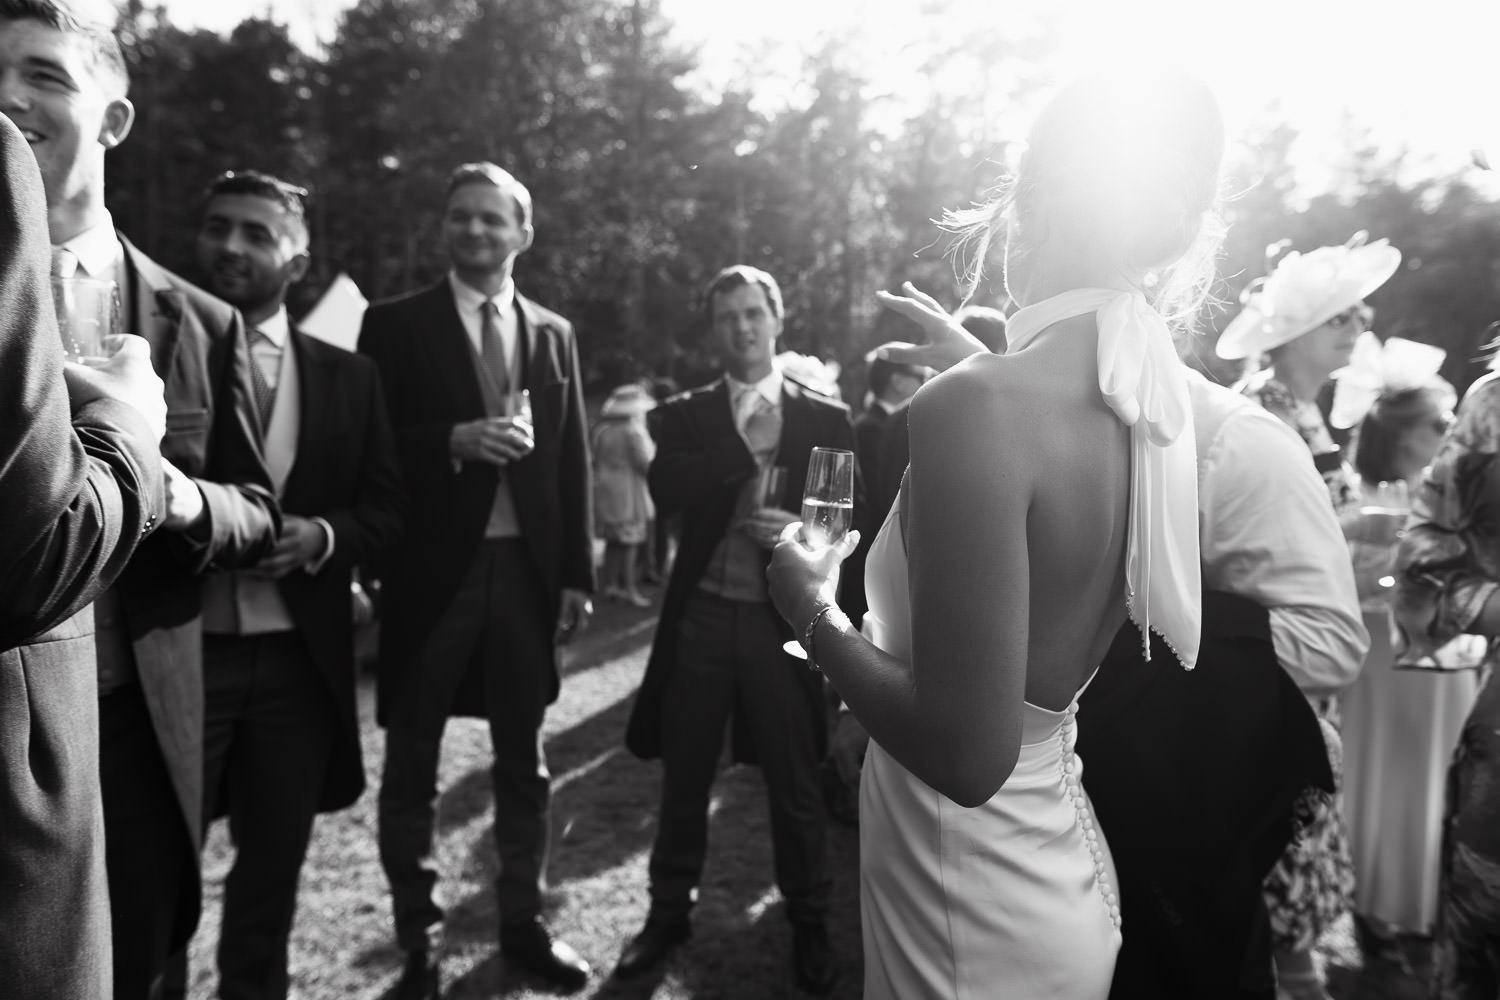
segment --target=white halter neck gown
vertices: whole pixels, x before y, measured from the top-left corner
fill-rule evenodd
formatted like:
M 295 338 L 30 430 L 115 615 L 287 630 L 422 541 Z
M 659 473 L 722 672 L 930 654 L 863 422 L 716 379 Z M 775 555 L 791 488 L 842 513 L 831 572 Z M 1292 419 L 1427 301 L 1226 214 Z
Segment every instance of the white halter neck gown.
M 869 744 L 860 787 L 861 900 L 866 1000 L 923 1000 L 927 998 L 1031 1000 L 1102 1000 L 1107 997 L 1121 940 L 1121 920 L 1112 857 L 1081 785 L 1082 763 L 1074 753 L 1077 699 L 1060 713 L 1024 704 L 1022 745 L 1012 776 L 986 804 L 964 809 L 908 772 L 873 741 Z M 1127 601 L 1137 623 L 1161 632 L 1188 667 L 1196 656 L 1199 607 L 1196 532 L 1196 475 L 1192 425 L 1178 361 L 1163 323 L 1137 296 L 1090 288 L 1064 294 L 1019 312 L 1011 321 L 1013 350 L 1063 318 L 1097 311 L 1101 392 L 1134 433 Z M 910 662 L 912 634 L 899 500 L 875 539 L 867 557 L 865 632 L 878 647 Z M 1187 511 L 1188 537 L 1171 529 L 1181 507 Z

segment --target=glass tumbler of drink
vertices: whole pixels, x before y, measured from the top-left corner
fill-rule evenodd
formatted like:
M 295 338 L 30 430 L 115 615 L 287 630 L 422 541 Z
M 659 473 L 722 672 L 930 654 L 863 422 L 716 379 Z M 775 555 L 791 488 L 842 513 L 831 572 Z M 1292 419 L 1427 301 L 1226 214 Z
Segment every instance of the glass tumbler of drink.
M 52 282 L 53 300 L 65 356 L 71 361 L 102 360 L 106 358 L 105 338 L 120 333 L 120 312 L 118 292 L 114 281 L 80 277 L 53 277 Z
M 1410 501 L 1407 483 L 1400 480 L 1379 482 L 1364 485 L 1361 492 L 1360 514 L 1368 524 L 1374 527 L 1379 538 L 1393 541 L 1400 537 L 1410 511 Z M 1394 577 L 1390 575 L 1380 576 L 1378 583 L 1381 588 L 1390 588 L 1394 586 Z

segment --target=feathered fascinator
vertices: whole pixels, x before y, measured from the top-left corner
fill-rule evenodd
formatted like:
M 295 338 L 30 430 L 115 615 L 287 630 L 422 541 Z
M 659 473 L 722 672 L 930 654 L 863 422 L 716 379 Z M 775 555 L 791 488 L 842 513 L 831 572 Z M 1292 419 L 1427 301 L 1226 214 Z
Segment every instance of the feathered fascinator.
M 1444 350 L 1425 344 L 1400 338 L 1390 338 L 1383 343 L 1372 332 L 1366 331 L 1357 338 L 1349 364 L 1335 374 L 1336 386 L 1329 418 L 1332 426 L 1343 429 L 1355 426 L 1383 394 L 1397 391 L 1430 387 L 1449 397 L 1445 399 L 1444 408 L 1451 408 L 1457 400 L 1452 387 L 1437 374 L 1447 354 Z

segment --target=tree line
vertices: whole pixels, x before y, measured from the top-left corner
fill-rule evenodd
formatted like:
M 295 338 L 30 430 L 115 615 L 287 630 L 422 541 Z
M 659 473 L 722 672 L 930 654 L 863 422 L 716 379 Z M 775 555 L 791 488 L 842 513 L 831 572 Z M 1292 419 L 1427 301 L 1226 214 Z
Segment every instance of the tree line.
M 436 237 L 444 177 L 458 162 L 489 158 L 517 174 L 536 196 L 536 243 L 518 263 L 518 278 L 535 298 L 569 316 L 578 327 L 585 368 L 596 390 L 645 374 L 669 375 L 688 385 L 711 372 L 698 293 L 708 277 L 730 262 L 763 266 L 784 284 L 787 347 L 841 363 L 846 397 L 859 399 L 860 358 L 874 344 L 912 334 L 874 304 L 873 291 L 910 280 L 956 306 L 956 280 L 932 220 L 983 197 L 998 178 L 1014 139 L 997 124 L 1046 86 L 1035 67 L 1058 36 L 1046 17 L 954 31 L 941 0 L 914 5 L 912 31 L 901 55 L 911 78 L 895 88 L 855 29 L 829 36 L 807 56 L 799 84 L 771 103 L 753 71 L 720 88 L 703 84 L 699 54 L 680 40 L 658 0 L 361 0 L 345 12 L 324 52 L 306 53 L 273 20 L 247 19 L 226 36 L 180 28 L 142 0 L 129 0 L 120 22 L 138 115 L 133 138 L 111 153 L 107 198 L 118 225 L 158 258 L 190 275 L 199 193 L 221 170 L 257 167 L 308 187 L 315 265 L 291 305 L 308 308 L 337 273 L 346 271 L 372 300 L 432 281 L 444 268 Z M 1463 388 L 1480 370 L 1469 361 L 1488 324 L 1500 314 L 1500 211 L 1463 176 L 1398 181 L 1399 152 L 1352 144 L 1336 193 L 1301 192 L 1290 155 L 1297 137 L 1287 125 L 1269 120 L 1230 165 L 1226 211 L 1231 224 L 1217 297 L 1188 353 L 1221 379 L 1234 375 L 1211 360 L 1214 333 L 1232 316 L 1243 284 L 1265 272 L 1265 247 L 1285 238 L 1301 249 L 1344 240 L 1358 229 L 1389 238 L 1407 254 L 1404 268 L 1375 298 L 1378 331 L 1434 343 L 1450 352 L 1444 373 Z

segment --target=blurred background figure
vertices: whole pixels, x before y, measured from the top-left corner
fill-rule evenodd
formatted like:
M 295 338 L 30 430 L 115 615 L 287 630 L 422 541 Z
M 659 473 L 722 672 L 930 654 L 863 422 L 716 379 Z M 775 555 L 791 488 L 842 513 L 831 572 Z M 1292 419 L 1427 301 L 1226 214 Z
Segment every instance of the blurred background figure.
M 888 432 L 897 427 L 905 434 L 905 416 L 903 408 L 931 374 L 930 370 L 918 365 L 892 360 L 888 352 L 914 346 L 904 342 L 892 341 L 875 348 L 865 356 L 868 393 L 863 411 L 854 423 L 857 462 L 872 502 L 884 516 L 895 496 L 883 496 L 876 485 L 885 482 L 882 465 Z M 862 559 L 858 565 L 851 563 L 853 569 L 862 569 Z M 902 419 L 897 422 L 896 415 L 901 413 Z
M 1473 704 L 1478 685 L 1477 672 L 1438 673 L 1397 669 L 1391 639 L 1390 607 L 1398 538 L 1377 525 L 1383 520 L 1402 527 L 1424 471 L 1438 452 L 1457 396 L 1452 387 L 1432 374 L 1424 385 L 1395 386 L 1381 393 L 1359 426 L 1353 458 L 1363 498 L 1359 517 L 1375 524 L 1365 538 L 1351 541 L 1363 613 L 1372 644 L 1360 678 L 1341 697 L 1345 759 L 1345 811 L 1355 869 L 1355 915 L 1366 957 L 1386 956 L 1404 962 L 1397 935 L 1430 935 L 1436 920 L 1444 780 L 1464 720 Z M 1476 666 L 1483 659 L 1484 641 L 1477 636 L 1460 636 L 1431 655 L 1444 664 Z
M 677 535 L 675 518 L 662 516 L 658 511 L 651 521 L 648 531 L 649 543 L 641 548 L 640 558 L 642 583 L 654 586 L 662 583 L 670 571 L 671 560 L 675 551 Z M 658 407 L 680 391 L 678 383 L 669 376 L 657 376 L 648 380 L 650 392 Z M 646 419 L 648 432 L 655 441 L 659 432 L 658 422 L 659 408 L 648 412 Z
M 1449 665 L 1449 643 L 1469 635 L 1489 640 L 1474 704 L 1460 730 L 1446 781 L 1433 957 L 1433 997 L 1448 1000 L 1495 997 L 1500 990 L 1500 753 L 1500 687 L 1494 683 L 1495 638 L 1500 635 L 1500 553 L 1494 541 L 1499 528 L 1493 500 L 1500 488 L 1500 382 L 1492 372 L 1474 383 L 1461 401 L 1455 422 L 1422 479 L 1398 549 L 1393 606 L 1396 663 L 1437 670 L 1465 668 L 1462 658 Z
M 1334 439 L 1317 399 L 1332 374 L 1350 363 L 1356 341 L 1374 315 L 1363 300 L 1395 274 L 1402 254 L 1383 240 L 1366 246 L 1362 232 L 1343 245 L 1287 254 L 1266 278 L 1250 285 L 1243 296 L 1244 308 L 1230 323 L 1217 343 L 1217 355 L 1228 360 L 1247 359 L 1251 371 L 1235 388 L 1291 427 L 1307 445 L 1347 536 L 1358 515 L 1358 478 Z M 1345 826 L 1337 792 L 1332 807 L 1321 810 L 1306 835 L 1294 842 L 1267 882 L 1279 988 L 1296 999 L 1328 997 L 1312 954 L 1319 938 L 1348 907 L 1354 879 Z M 1336 689 L 1305 690 L 1323 722 L 1337 784 L 1341 781 L 1341 746 Z
M 878 517 L 870 523 L 879 524 L 894 501 L 910 459 L 908 430 L 909 407 L 904 404 L 892 415 L 883 443 L 883 453 L 878 463 L 879 479 L 866 478 L 867 490 L 871 497 L 872 508 L 878 509 Z M 1004 354 L 1007 348 L 1005 315 L 1000 310 L 986 306 L 966 305 L 956 310 L 952 317 L 991 353 Z M 900 347 L 886 345 L 881 349 L 893 363 L 918 364 L 923 347 Z
M 646 608 L 651 602 L 640 590 L 640 555 L 648 540 L 648 530 L 656 515 L 646 477 L 656 449 L 647 428 L 646 415 L 658 405 L 642 385 L 631 383 L 614 389 L 603 403 L 592 440 L 596 532 L 606 545 L 601 582 L 603 597 Z

